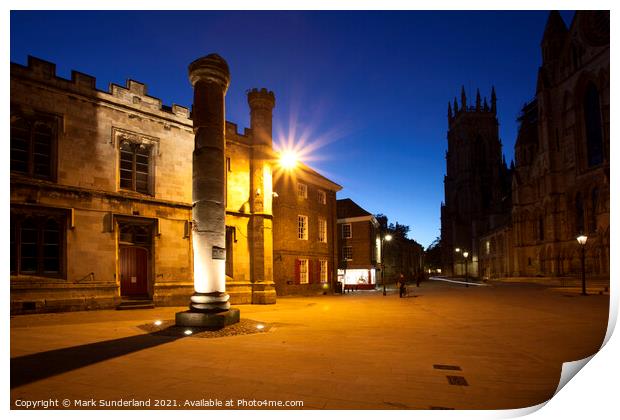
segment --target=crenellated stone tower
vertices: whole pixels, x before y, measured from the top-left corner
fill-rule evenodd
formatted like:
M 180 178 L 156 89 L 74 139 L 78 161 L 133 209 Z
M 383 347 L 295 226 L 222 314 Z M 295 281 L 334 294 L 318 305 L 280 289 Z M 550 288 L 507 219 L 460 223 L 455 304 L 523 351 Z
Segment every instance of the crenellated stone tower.
M 251 169 L 250 207 L 251 217 L 249 235 L 251 255 L 252 303 L 259 304 L 267 304 L 276 302 L 275 284 L 273 280 L 273 222 L 272 201 L 273 197 L 272 176 L 272 163 L 274 159 L 272 144 L 272 112 L 275 105 L 275 94 L 262 87 L 262 89 L 253 89 L 248 92 L 248 102 L 250 109 L 250 116 L 252 136 L 251 157 Z
M 495 227 L 503 224 L 510 208 L 510 174 L 502 155 L 502 145 L 499 138 L 497 114 L 497 100 L 494 87 L 491 92 L 490 106 L 486 97 L 482 100 L 478 89 L 474 105 L 468 105 L 464 86 L 461 92 L 461 103 L 460 108 L 455 97 L 453 104 L 448 103 L 448 149 L 446 153 L 446 175 L 444 179 L 445 201 L 441 208 L 441 241 L 443 269 L 444 273 L 450 275 L 465 275 L 462 255 L 455 252 L 456 248 L 469 251 L 468 272 L 470 276 L 478 276 L 478 245 L 480 236 Z

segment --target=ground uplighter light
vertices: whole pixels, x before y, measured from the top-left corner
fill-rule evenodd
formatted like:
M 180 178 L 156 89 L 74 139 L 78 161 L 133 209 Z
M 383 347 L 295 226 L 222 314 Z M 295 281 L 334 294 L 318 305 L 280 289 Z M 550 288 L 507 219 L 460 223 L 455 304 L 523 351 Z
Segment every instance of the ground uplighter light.
M 161 320 L 156 320 L 154 323 L 154 325 L 159 326 L 163 323 L 162 322 Z
M 193 333 L 192 330 L 188 330 L 190 329 L 184 331 L 185 336 L 186 335 L 191 335 Z

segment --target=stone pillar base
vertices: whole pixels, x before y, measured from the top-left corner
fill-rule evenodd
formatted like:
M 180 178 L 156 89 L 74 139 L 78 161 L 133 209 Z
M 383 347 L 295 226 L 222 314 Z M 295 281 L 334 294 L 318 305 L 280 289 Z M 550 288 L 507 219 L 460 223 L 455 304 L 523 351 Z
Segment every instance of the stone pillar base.
M 276 294 L 275 289 L 272 288 L 271 290 L 255 291 L 252 294 L 252 304 L 276 304 Z
M 235 308 L 230 308 L 228 311 L 214 313 L 196 312 L 190 310 L 176 313 L 175 320 L 176 326 L 189 327 L 199 327 L 211 329 L 220 329 L 228 325 L 231 325 L 239 322 L 240 318 L 240 310 Z

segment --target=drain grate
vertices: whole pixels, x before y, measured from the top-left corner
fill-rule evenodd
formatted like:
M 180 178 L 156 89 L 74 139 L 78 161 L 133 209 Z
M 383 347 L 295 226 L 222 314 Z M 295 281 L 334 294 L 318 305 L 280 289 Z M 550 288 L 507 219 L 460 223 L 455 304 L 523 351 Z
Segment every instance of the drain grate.
M 466 386 L 468 386 L 468 382 L 466 380 L 463 376 L 458 376 L 448 375 L 446 377 L 451 385 Z
M 443 370 L 451 370 L 460 371 L 462 370 L 460 366 L 452 365 L 448 365 L 434 364 L 433 367 L 434 369 Z

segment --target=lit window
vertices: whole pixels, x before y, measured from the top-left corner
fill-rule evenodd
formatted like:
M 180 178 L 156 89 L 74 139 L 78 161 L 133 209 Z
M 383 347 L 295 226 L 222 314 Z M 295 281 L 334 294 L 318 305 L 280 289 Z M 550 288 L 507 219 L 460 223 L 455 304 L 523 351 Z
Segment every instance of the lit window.
M 351 224 L 343 224 L 342 227 L 342 237 L 346 239 L 351 238 L 352 238 L 352 233 Z
M 318 224 L 319 228 L 319 235 L 318 233 L 319 238 L 319 242 L 326 243 L 327 243 L 327 223 L 325 219 L 319 218 Z
M 150 194 L 150 182 L 149 178 L 150 168 L 150 146 L 144 144 L 127 141 L 122 141 L 120 145 L 120 188 L 130 190 L 146 194 Z
M 299 283 L 302 284 L 306 284 L 309 282 L 308 269 L 308 260 L 306 259 L 300 259 L 299 262 Z
M 320 204 L 326 204 L 326 195 L 325 191 L 322 190 L 318 190 L 318 200 Z
M 326 260 L 320 260 L 320 282 L 323 283 L 327 283 L 328 281 L 328 261 Z
M 352 259 L 352 247 L 350 246 L 347 246 L 343 247 L 343 259 L 347 261 L 351 261 Z
M 297 193 L 299 198 L 307 199 L 307 185 L 302 183 L 298 183 L 298 188 Z
M 308 238 L 308 217 L 303 215 L 299 215 L 298 218 L 298 239 L 303 240 L 307 240 Z
M 486 241 L 486 253 L 487 255 L 490 254 L 490 242 L 488 241 Z

